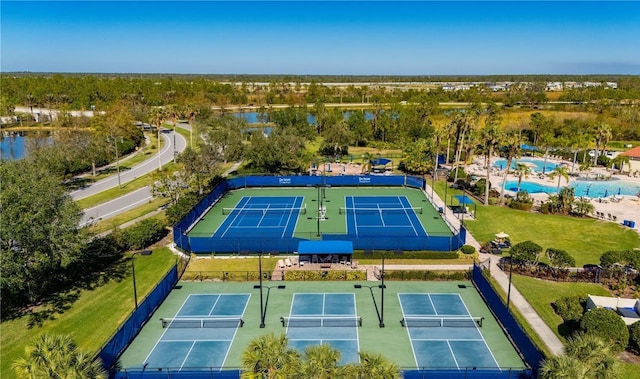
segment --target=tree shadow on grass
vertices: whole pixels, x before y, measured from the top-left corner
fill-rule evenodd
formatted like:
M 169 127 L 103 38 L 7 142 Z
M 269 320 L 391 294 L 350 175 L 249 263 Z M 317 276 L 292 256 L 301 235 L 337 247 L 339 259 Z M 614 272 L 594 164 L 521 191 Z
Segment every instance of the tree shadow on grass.
M 57 314 L 62 314 L 70 310 L 74 303 L 79 299 L 84 291 L 91 291 L 103 286 L 113 281 L 119 282 L 131 276 L 129 259 L 122 259 L 109 266 L 103 271 L 90 274 L 78 279 L 66 288 L 63 288 L 56 293 L 51 295 L 37 304 L 13 310 L 8 310 L 3 320 L 15 319 L 23 317 L 27 317 L 27 328 L 42 327 L 45 322 L 55 320 Z

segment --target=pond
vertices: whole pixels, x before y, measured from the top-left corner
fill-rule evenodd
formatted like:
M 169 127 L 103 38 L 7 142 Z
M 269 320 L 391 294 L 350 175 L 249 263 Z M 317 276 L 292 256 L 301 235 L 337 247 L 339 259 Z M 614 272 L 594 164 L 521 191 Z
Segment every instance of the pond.
M 0 160 L 16 160 L 21 159 L 27 155 L 27 148 L 30 142 L 28 141 L 35 139 L 40 139 L 44 138 L 46 143 L 48 144 L 52 143 L 52 137 L 43 137 L 37 136 L 31 133 L 27 133 L 22 131 L 13 131 L 11 132 L 3 132 L 0 136 Z

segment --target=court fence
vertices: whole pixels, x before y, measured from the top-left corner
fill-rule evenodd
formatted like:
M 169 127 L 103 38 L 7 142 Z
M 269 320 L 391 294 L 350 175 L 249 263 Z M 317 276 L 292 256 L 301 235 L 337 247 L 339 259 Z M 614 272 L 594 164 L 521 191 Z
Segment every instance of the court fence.
M 339 186 L 344 187 L 401 186 L 425 190 L 425 181 L 422 177 L 406 176 L 385 176 L 363 175 L 361 176 L 245 176 L 225 180 L 219 184 L 189 212 L 186 216 L 173 227 L 174 242 L 177 247 L 189 253 L 224 253 L 245 251 L 266 252 L 274 251 L 291 253 L 296 251 L 300 241 L 309 240 L 339 240 L 352 241 L 355 249 L 365 249 L 390 250 L 395 249 L 416 250 L 451 251 L 459 249 L 466 242 L 466 230 L 463 226 L 458 231 L 448 224 L 451 229 L 451 235 L 432 235 L 424 237 L 363 237 L 341 234 L 313 233 L 284 238 L 247 237 L 242 239 L 222 238 L 214 238 L 210 236 L 189 236 L 188 232 L 205 213 L 229 191 L 236 189 L 252 187 L 259 188 L 290 187 L 318 187 Z
M 366 280 L 370 272 L 374 276 L 379 278 L 379 268 L 375 267 L 364 270 L 344 269 L 311 269 L 297 270 L 277 269 L 262 272 L 267 275 L 264 280 L 283 281 L 359 281 Z M 471 275 L 470 270 L 385 270 L 385 280 L 396 281 L 449 281 L 470 280 Z M 186 271 L 180 279 L 184 281 L 203 282 L 254 282 L 259 280 L 259 271 Z
M 164 277 L 148 295 L 141 301 L 136 309 L 131 313 L 127 319 L 100 350 L 98 356 L 102 361 L 102 365 L 108 370 L 113 367 L 121 353 L 126 349 L 134 338 L 135 338 L 154 312 L 169 294 L 179 279 L 177 263 L 168 272 Z M 123 377 L 116 374 L 117 379 Z M 131 378 L 134 376 L 127 376 Z
M 533 374 L 537 373 L 543 359 L 543 355 L 523 330 L 506 306 L 499 295 L 491 285 L 484 273 L 488 275 L 489 269 L 488 265 L 480 263 L 474 263 L 472 275 L 472 281 L 476 287 L 479 293 L 489 307 L 489 308 L 499 322 L 526 363 L 532 370 Z

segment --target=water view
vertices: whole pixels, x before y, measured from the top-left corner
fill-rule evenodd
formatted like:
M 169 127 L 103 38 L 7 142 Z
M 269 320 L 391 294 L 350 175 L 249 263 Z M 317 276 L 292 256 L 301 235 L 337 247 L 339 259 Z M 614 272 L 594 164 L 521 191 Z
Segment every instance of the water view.
M 259 112 L 236 112 L 232 115 L 237 118 L 241 118 L 251 124 L 253 123 L 257 123 L 261 122 L 259 115 Z M 316 117 L 309 113 L 307 115 L 307 120 L 309 124 L 316 124 Z M 368 111 L 364 111 L 365 120 L 369 121 L 373 119 L 373 113 Z M 354 111 L 344 111 L 344 117 L 348 118 L 350 113 Z
M 22 132 L 4 132 L 0 137 L 0 160 L 15 160 L 23 158 L 27 155 L 27 148 L 31 139 L 38 138 L 42 138 Z M 50 144 L 52 141 L 51 137 L 45 137 L 46 143 Z

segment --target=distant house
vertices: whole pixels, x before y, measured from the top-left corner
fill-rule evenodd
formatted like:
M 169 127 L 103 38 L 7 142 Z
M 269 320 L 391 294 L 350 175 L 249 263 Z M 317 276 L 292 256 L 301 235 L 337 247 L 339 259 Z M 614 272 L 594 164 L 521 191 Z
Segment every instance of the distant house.
M 620 154 L 621 155 L 630 157 L 629 158 L 629 163 L 630 171 L 631 173 L 635 173 L 636 171 L 640 172 L 640 146 L 631 149 Z

